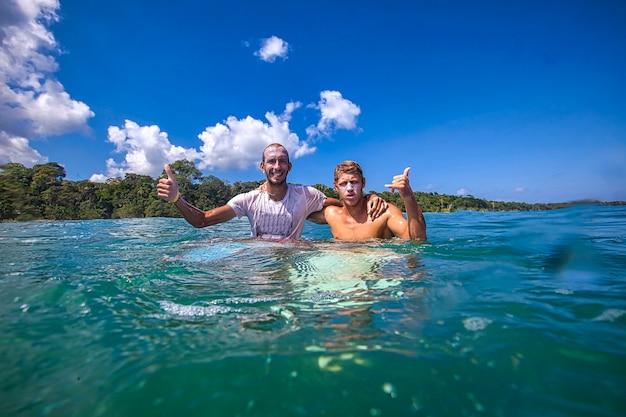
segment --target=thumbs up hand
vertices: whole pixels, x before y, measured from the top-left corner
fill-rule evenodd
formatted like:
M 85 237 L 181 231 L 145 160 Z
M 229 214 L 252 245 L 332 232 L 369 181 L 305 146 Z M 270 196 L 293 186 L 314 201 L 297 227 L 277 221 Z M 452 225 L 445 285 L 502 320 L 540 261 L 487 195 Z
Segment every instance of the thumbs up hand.
M 404 196 L 412 194 L 412 190 L 410 186 L 409 181 L 408 175 L 411 168 L 407 167 L 404 171 L 403 174 L 394 176 L 391 184 L 385 184 L 385 187 L 391 189 L 391 192 L 393 192 L 397 189 L 400 195 L 400 196 Z
M 157 187 L 157 196 L 162 199 L 168 202 L 176 198 L 179 191 L 179 187 L 168 163 L 164 167 L 167 178 L 162 178 L 158 180 Z

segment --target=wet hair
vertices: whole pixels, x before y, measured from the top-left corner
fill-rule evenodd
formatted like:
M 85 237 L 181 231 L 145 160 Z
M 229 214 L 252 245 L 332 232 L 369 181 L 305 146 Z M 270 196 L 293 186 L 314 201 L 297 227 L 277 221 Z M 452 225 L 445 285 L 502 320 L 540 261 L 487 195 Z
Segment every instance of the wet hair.
M 288 151 L 284 145 L 277 143 L 273 143 L 268 145 L 267 145 L 264 149 L 262 153 L 262 162 L 265 162 L 265 151 L 273 147 L 278 147 L 284 149 L 286 154 L 287 154 L 287 160 L 289 163 L 289 155 Z
M 363 181 L 363 172 L 361 167 L 358 163 L 354 161 L 347 160 L 338 164 L 335 169 L 334 176 L 334 183 L 336 184 L 339 177 L 343 174 L 351 174 L 358 175 Z

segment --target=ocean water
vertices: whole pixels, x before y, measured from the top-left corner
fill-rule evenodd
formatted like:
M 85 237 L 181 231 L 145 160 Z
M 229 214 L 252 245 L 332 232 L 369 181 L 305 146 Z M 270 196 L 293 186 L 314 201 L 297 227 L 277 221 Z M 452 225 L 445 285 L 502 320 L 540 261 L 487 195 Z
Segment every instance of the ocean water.
M 145 219 L 12 223 L 0 223 L 0 416 L 587 416 L 626 416 L 626 207 L 580 206 L 556 211 L 495 213 L 426 213 L 429 241 L 418 245 L 396 240 L 363 244 L 333 243 L 328 227 L 310 224 L 304 230 L 305 240 L 295 245 L 249 241 L 246 218 L 198 231 L 180 219 Z

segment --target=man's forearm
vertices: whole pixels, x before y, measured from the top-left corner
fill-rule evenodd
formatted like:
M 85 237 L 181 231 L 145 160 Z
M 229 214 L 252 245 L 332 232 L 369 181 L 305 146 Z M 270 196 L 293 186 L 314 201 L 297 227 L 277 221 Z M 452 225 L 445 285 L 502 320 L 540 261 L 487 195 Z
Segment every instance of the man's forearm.
M 407 214 L 409 235 L 411 240 L 417 240 L 424 241 L 427 239 L 426 234 L 426 223 L 421 209 L 416 199 L 415 194 L 413 192 L 402 197 L 405 206 L 405 210 Z
M 197 228 L 205 227 L 204 220 L 205 216 L 204 212 L 191 204 L 185 200 L 181 197 L 174 205 L 175 205 L 187 222 Z
M 325 212 L 325 208 L 324 208 L 320 211 L 314 212 L 310 214 L 307 218 L 307 220 L 317 224 L 327 224 L 327 222 L 324 214 Z

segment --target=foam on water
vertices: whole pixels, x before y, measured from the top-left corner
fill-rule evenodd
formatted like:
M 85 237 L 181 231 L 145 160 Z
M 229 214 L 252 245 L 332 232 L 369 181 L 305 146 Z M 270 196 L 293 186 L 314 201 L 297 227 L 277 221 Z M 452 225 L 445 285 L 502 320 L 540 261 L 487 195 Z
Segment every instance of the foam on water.
M 160 301 L 159 303 L 164 310 L 168 313 L 179 316 L 212 316 L 218 314 L 230 313 L 235 312 L 240 312 L 241 310 L 231 308 L 227 306 L 219 305 L 199 306 L 201 305 L 183 305 L 168 301 Z

